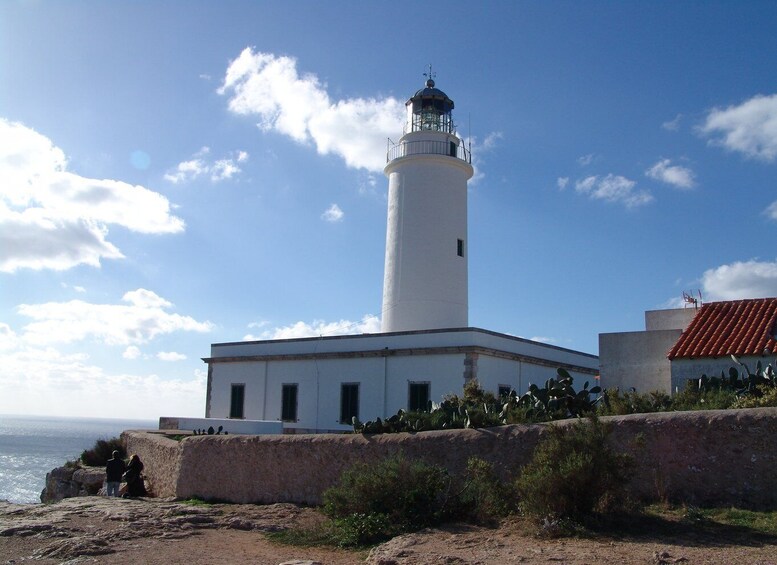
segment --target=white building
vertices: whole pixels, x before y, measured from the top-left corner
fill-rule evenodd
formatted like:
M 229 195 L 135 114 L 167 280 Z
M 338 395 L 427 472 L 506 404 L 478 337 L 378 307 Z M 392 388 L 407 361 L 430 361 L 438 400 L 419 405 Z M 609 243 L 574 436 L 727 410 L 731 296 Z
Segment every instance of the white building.
M 389 180 L 387 229 L 381 334 L 212 344 L 208 365 L 206 417 L 281 420 L 287 432 L 343 431 L 349 429 L 353 415 L 364 421 L 393 415 L 400 409 L 425 409 L 430 401 L 439 401 L 445 394 L 461 394 L 465 382 L 476 377 L 485 389 L 498 393 L 514 389 L 521 394 L 531 383 L 542 384 L 562 366 L 581 382 L 598 374 L 598 357 L 468 326 L 467 180 L 473 175 L 469 152 L 455 132 L 452 116 L 453 101 L 430 80 L 407 101 L 407 120 L 401 140 L 389 150 L 384 171 Z
M 599 336 L 601 383 L 604 388 L 634 389 L 642 393 L 658 390 L 669 393 L 684 388 L 689 379 L 697 379 L 704 375 L 718 377 L 734 366 L 741 372 L 732 359 L 732 355 L 754 372 L 759 361 L 764 366 L 777 361 L 777 298 L 760 298 L 706 303 L 699 307 L 645 312 L 646 330 L 635 332 L 604 333 Z
M 623 391 L 634 389 L 641 393 L 655 391 L 671 392 L 671 363 L 667 357 L 668 353 L 691 322 L 698 311 L 695 307 L 649 311 L 645 311 L 645 331 L 607 333 L 599 334 L 600 383 L 602 387 L 611 389 L 618 388 Z

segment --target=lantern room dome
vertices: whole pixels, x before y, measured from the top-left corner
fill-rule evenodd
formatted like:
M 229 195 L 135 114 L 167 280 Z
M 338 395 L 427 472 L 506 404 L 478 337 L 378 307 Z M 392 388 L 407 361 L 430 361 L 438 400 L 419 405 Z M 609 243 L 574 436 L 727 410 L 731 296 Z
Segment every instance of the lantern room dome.
M 423 89 L 418 90 L 406 103 L 408 111 L 408 120 L 405 131 L 439 131 L 447 133 L 453 133 L 452 111 L 455 103 L 442 91 L 436 87 L 433 79 L 428 78 Z
M 433 105 L 440 107 L 441 106 L 444 111 L 451 111 L 454 107 L 454 102 L 441 90 L 435 87 L 435 83 L 433 79 L 428 79 L 425 84 L 425 88 L 419 89 L 407 102 L 408 105 L 416 101 L 420 102 L 423 101 L 429 102 L 434 101 L 439 101 L 443 104 L 438 103 Z

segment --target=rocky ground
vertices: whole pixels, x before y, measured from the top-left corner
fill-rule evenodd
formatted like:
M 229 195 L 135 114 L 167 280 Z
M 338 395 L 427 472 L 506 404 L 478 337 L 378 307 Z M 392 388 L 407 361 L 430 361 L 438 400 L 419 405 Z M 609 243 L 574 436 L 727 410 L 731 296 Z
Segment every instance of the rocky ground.
M 194 505 L 159 499 L 131 500 L 89 496 L 66 499 L 53 504 L 21 505 L 0 502 L 0 563 L 75 564 L 97 563 L 190 564 L 248 564 L 315 563 L 339 565 L 363 563 L 387 565 L 438 563 L 457 564 L 499 564 L 503 563 L 580 565 L 585 564 L 704 564 L 777 565 L 777 536 L 762 536 L 741 528 L 664 523 L 629 535 L 553 539 L 537 538 L 535 531 L 519 520 L 508 521 L 493 529 L 462 526 L 451 526 L 398 537 L 367 552 L 279 545 L 268 540 L 265 533 L 297 525 L 310 524 L 322 518 L 315 510 L 288 504 L 256 505 Z

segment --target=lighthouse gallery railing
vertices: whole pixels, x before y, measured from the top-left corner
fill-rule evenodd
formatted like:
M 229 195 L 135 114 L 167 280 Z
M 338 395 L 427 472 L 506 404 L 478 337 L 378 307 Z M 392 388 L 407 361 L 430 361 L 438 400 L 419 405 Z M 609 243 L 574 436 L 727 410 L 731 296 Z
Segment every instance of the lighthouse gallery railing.
M 412 155 L 430 154 L 433 155 L 442 155 L 457 158 L 471 164 L 471 152 L 461 145 L 453 142 L 432 140 L 422 140 L 420 141 L 413 141 L 396 144 L 389 148 L 387 154 L 387 162 L 400 158 Z

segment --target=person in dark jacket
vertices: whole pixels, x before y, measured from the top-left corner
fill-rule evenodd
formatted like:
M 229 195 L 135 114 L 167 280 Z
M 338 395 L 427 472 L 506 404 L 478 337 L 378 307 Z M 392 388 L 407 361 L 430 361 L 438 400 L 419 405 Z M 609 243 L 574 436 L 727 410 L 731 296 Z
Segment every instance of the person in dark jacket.
M 111 496 L 118 497 L 122 476 L 126 469 L 124 461 L 120 458 L 120 454 L 118 450 L 114 450 L 112 453 L 112 458 L 107 461 L 106 468 L 106 486 L 107 496 Z
M 127 488 L 125 493 L 124 498 L 146 496 L 147 492 L 145 488 L 143 477 L 141 473 L 144 467 L 139 457 L 135 454 L 133 454 L 130 459 L 123 477 L 127 484 Z

